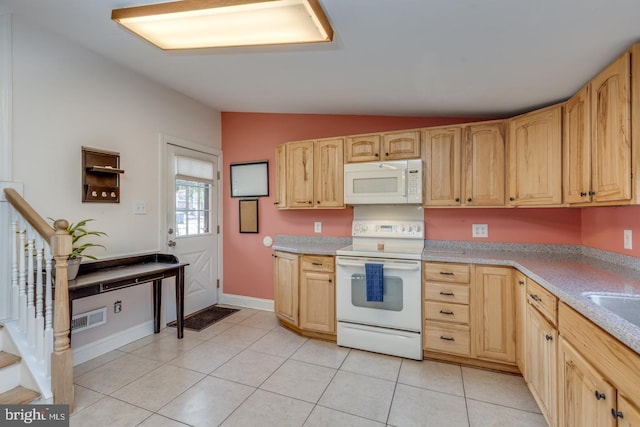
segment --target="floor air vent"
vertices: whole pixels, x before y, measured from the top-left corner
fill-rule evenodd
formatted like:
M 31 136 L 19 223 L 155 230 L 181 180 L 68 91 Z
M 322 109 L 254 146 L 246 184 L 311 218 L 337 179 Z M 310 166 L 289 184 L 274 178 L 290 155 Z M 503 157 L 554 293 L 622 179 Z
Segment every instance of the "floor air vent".
M 71 326 L 72 333 L 78 332 L 98 326 L 106 323 L 107 308 L 103 307 L 91 311 L 75 315 L 72 317 Z

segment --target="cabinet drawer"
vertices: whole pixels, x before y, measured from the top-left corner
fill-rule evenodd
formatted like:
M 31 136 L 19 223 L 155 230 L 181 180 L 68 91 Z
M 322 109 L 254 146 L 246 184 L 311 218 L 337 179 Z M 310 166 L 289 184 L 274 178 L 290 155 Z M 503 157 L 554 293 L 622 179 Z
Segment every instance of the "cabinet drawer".
M 467 264 L 441 263 L 426 262 L 424 265 L 424 280 L 429 281 L 443 282 L 460 283 L 468 284 L 470 280 L 470 266 Z
M 424 303 L 425 315 L 426 319 L 440 321 L 467 324 L 469 323 L 470 313 L 469 306 L 467 305 L 456 304 L 437 302 L 427 301 Z
M 527 299 L 530 304 L 538 309 L 553 325 L 557 325 L 557 307 L 558 301 L 557 297 L 529 278 L 527 281 Z
M 424 346 L 425 350 L 442 352 L 468 356 L 472 353 L 470 351 L 471 345 L 470 330 L 469 326 L 457 325 L 426 321 L 424 335 Z
M 424 298 L 429 301 L 447 302 L 461 304 L 469 304 L 469 295 L 470 293 L 468 285 L 445 284 L 437 283 L 426 283 Z
M 307 270 L 329 272 L 334 272 L 334 257 L 330 256 L 313 256 L 305 255 L 301 257 L 301 270 Z

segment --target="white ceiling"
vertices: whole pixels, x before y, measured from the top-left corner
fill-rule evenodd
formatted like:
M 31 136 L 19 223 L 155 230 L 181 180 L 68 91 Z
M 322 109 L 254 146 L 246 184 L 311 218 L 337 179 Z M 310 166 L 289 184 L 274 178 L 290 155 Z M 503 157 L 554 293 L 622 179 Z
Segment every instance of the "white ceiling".
M 111 9 L 157 2 L 152 0 L 0 0 L 0 12 L 21 15 L 83 46 L 221 111 L 356 114 L 430 116 L 436 115 L 497 116 L 512 114 L 567 98 L 633 43 L 640 40 L 640 0 L 320 0 L 335 32 L 333 43 L 257 48 L 243 48 L 180 52 L 164 52 L 135 37 L 110 20 Z

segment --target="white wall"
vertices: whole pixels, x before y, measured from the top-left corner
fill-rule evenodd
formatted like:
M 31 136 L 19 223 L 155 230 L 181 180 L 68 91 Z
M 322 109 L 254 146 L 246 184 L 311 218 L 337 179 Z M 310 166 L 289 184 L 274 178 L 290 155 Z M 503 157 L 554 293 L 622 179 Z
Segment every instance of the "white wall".
M 24 197 L 43 217 L 64 218 L 72 222 L 86 218 L 95 218 L 91 226 L 107 233 L 109 237 L 100 239 L 108 250 L 97 249 L 91 252 L 101 258 L 163 250 L 165 233 L 160 228 L 160 156 L 159 133 L 171 135 L 221 150 L 221 134 L 220 113 L 160 85 L 19 17 L 13 16 L 13 181 L 24 182 Z M 110 335 L 128 325 L 134 326 L 151 319 L 149 287 L 141 286 L 94 297 L 78 300 L 74 304 L 74 313 L 80 313 L 110 303 L 110 317 L 119 316 L 118 321 L 72 336 L 74 348 Z M 121 177 L 121 200 L 119 204 L 81 203 L 81 145 L 119 152 L 124 173 Z M 148 215 L 133 216 L 133 200 L 146 200 Z M 123 300 L 124 311 L 114 316 L 112 309 L 114 300 Z

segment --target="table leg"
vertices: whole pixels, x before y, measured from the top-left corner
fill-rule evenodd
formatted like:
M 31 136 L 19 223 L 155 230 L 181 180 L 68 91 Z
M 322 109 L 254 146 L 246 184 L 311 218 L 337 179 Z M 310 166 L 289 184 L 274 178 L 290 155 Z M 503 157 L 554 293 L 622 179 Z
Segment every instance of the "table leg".
M 184 332 L 184 267 L 180 267 L 176 276 L 175 284 L 176 296 L 176 313 L 177 319 L 176 321 L 177 325 L 177 335 L 178 339 L 182 339 Z
M 154 333 L 160 333 L 161 304 L 162 296 L 162 279 L 153 281 L 153 305 L 154 327 Z

